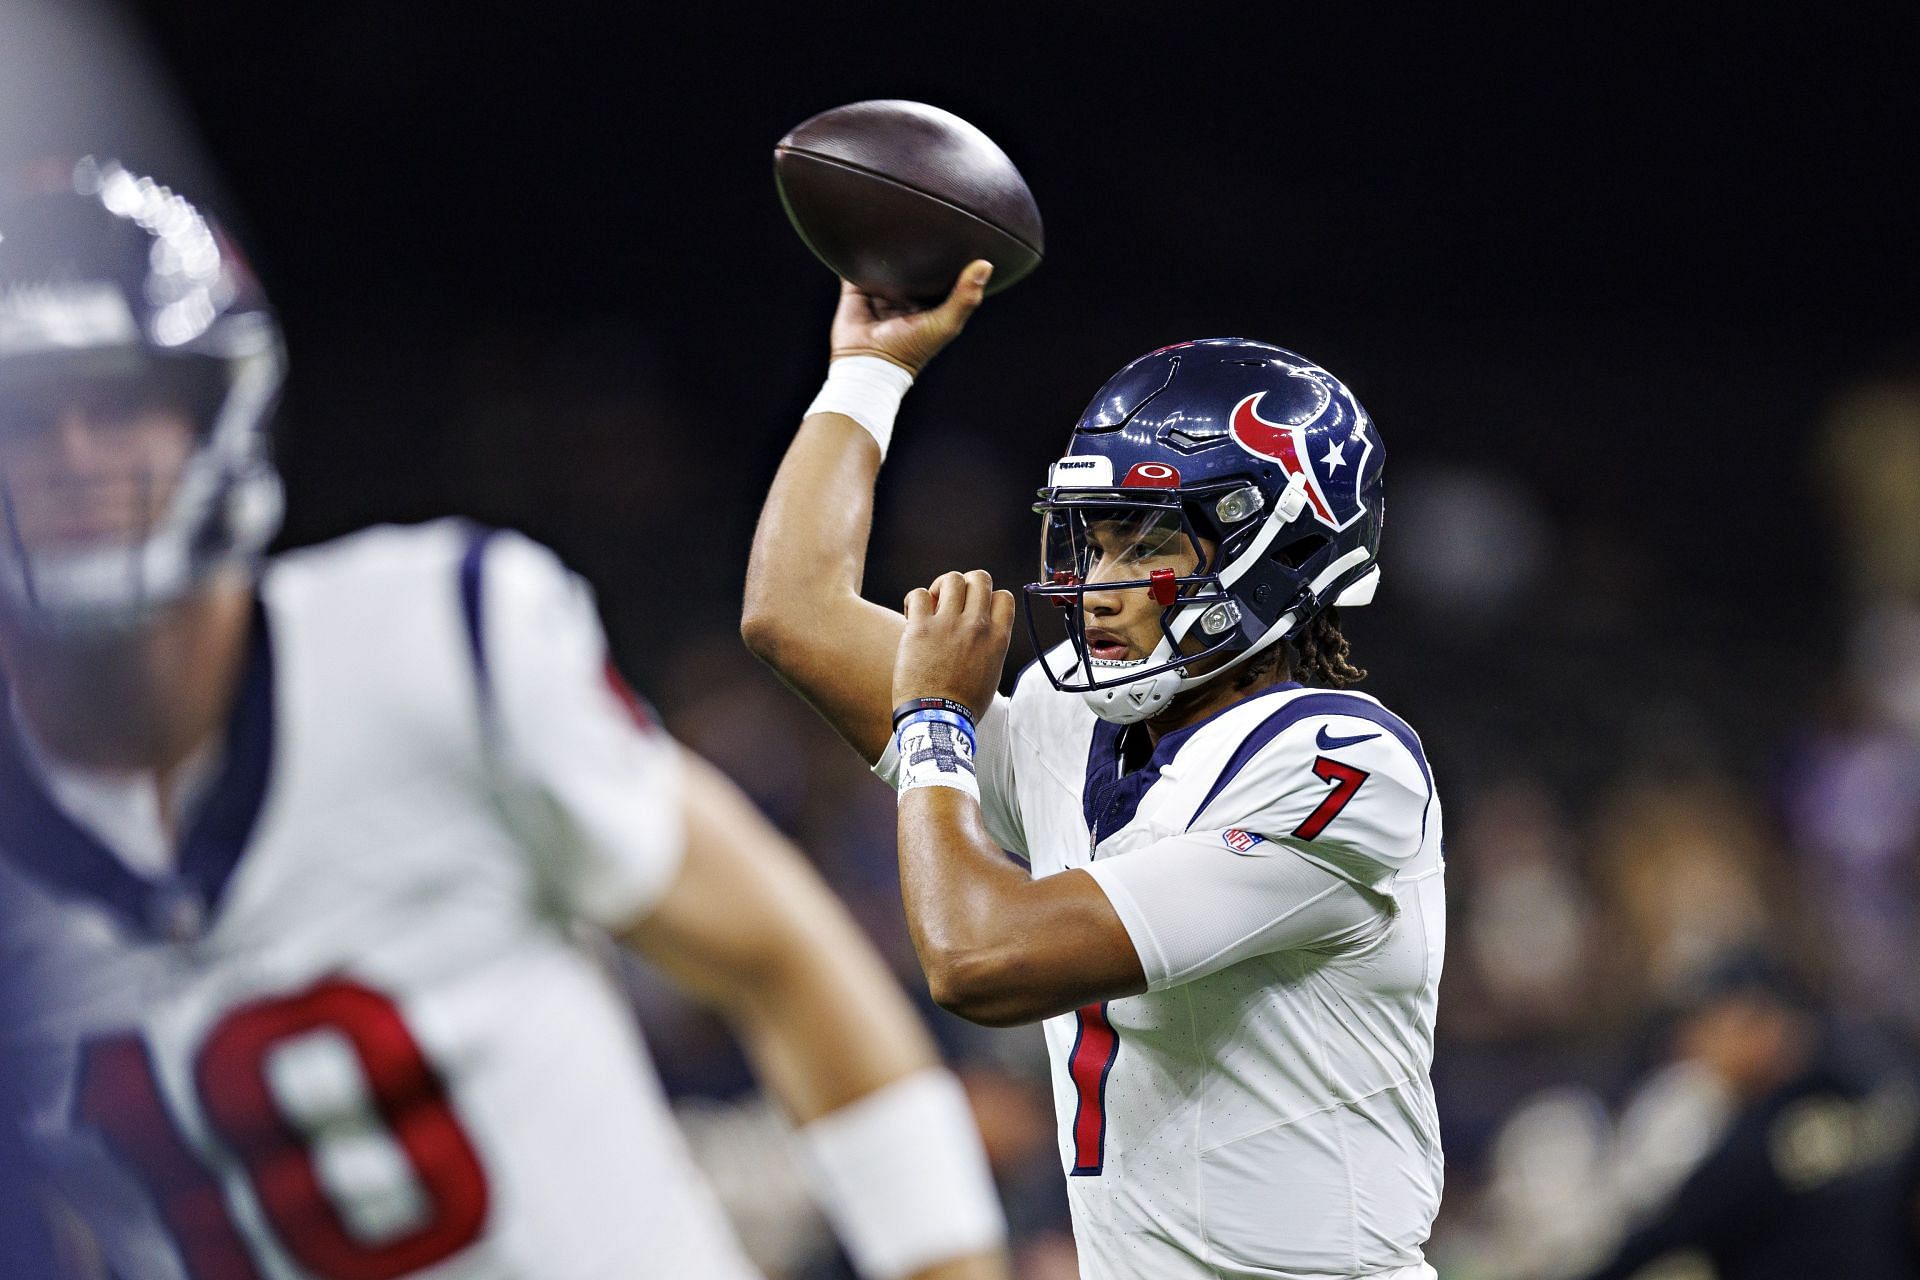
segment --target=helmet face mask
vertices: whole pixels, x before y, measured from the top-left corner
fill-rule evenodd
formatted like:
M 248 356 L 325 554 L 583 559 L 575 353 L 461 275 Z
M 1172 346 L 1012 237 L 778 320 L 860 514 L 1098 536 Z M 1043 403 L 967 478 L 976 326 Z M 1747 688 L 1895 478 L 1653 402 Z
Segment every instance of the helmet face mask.
M 1034 508 L 1043 516 L 1041 581 L 1027 588 L 1030 599 L 1042 598 L 1053 604 L 1078 661 L 1063 672 L 1048 662 L 1036 608 L 1027 610 L 1032 640 L 1056 686 L 1083 691 L 1110 690 L 1165 672 L 1186 673 L 1232 651 L 1240 639 L 1235 626 L 1237 607 L 1221 585 L 1217 571 L 1219 542 L 1200 533 L 1181 501 L 1116 493 L 1044 501 Z M 1156 634 L 1146 653 L 1135 656 L 1102 656 L 1088 633 L 1099 626 L 1097 602 L 1129 594 L 1137 603 L 1158 608 Z M 1218 624 L 1194 629 L 1203 620 Z
M 1124 367 L 1096 396 L 1076 427 L 1066 456 L 1054 466 L 1034 510 L 1042 516 L 1041 579 L 1026 588 L 1028 628 L 1045 674 L 1057 689 L 1080 693 L 1102 718 L 1126 723 L 1156 715 L 1179 693 L 1211 681 L 1295 633 L 1327 605 L 1370 600 L 1384 503 L 1380 477 L 1383 451 L 1364 410 L 1333 375 L 1289 351 L 1241 339 L 1208 339 L 1159 350 Z M 1137 619 L 1106 628 L 1101 618 L 1148 603 L 1159 608 L 1157 643 L 1142 657 L 1144 631 Z M 1132 548 L 1154 539 L 1181 548 L 1182 557 L 1154 559 Z M 1065 642 L 1049 646 L 1042 633 L 1056 616 Z M 1112 596 L 1120 592 L 1138 593 L 1123 607 Z
M 129 629 L 230 566 L 251 572 L 279 524 L 282 492 L 269 455 L 268 424 L 284 370 L 278 328 L 249 272 L 211 223 L 173 192 L 114 165 L 82 161 L 68 186 L 38 193 L 0 209 L 0 610 L 16 624 L 61 633 Z

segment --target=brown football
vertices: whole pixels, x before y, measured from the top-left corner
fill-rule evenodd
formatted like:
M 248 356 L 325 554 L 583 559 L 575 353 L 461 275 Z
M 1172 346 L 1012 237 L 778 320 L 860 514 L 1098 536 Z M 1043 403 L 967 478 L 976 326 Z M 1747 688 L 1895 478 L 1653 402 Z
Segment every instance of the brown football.
M 1006 154 L 982 131 L 944 109 L 905 100 L 873 100 L 838 107 L 805 120 L 777 144 L 774 155 L 775 182 L 790 220 L 810 249 L 838 275 L 888 300 L 928 305 L 945 298 L 966 262 L 985 257 L 996 267 L 988 292 L 1001 291 L 1028 275 L 1040 263 L 1044 243 L 1040 216 L 1027 184 Z

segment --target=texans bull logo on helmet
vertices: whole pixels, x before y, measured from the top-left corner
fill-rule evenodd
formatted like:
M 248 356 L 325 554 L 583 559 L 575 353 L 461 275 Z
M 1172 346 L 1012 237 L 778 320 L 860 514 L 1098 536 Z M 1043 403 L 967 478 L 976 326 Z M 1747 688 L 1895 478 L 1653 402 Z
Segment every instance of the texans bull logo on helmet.
M 1290 377 L 1312 388 L 1306 404 L 1277 422 L 1261 415 L 1260 407 L 1269 397 L 1265 390 L 1240 399 L 1230 415 L 1229 436 L 1247 452 L 1277 462 L 1289 476 L 1302 476 L 1311 512 L 1318 521 L 1334 531 L 1344 530 L 1367 512 L 1362 490 L 1366 462 L 1373 446 L 1366 417 L 1349 409 L 1350 400 L 1336 394 L 1330 374 L 1313 367 L 1288 366 Z M 1308 447 L 1310 432 L 1319 435 L 1325 451 L 1317 453 Z

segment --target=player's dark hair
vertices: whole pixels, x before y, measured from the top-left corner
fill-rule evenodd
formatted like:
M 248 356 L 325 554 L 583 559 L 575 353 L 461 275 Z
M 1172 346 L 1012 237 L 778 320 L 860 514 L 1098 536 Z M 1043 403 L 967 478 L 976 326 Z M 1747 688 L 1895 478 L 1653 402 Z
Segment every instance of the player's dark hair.
M 1249 689 L 1271 675 L 1279 666 L 1283 677 L 1319 687 L 1343 688 L 1360 682 L 1367 676 L 1366 670 L 1351 663 L 1350 644 L 1339 629 L 1337 614 L 1330 608 L 1313 617 L 1309 624 L 1285 644 L 1268 650 L 1234 670 L 1234 687 L 1238 690 Z
M 1344 688 L 1361 682 L 1367 675 L 1366 670 L 1352 663 L 1349 641 L 1340 630 L 1337 608 L 1329 607 L 1313 617 L 1306 626 L 1289 639 L 1292 677 L 1303 684 L 1333 688 Z

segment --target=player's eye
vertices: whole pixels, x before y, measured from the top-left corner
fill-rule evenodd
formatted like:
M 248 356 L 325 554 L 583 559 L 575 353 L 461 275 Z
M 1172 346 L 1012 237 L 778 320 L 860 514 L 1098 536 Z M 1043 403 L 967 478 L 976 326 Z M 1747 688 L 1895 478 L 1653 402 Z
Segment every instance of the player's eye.
M 1173 549 L 1174 536 L 1171 530 L 1150 530 L 1132 545 L 1131 554 L 1140 559 L 1150 559 L 1163 557 L 1172 553 Z

